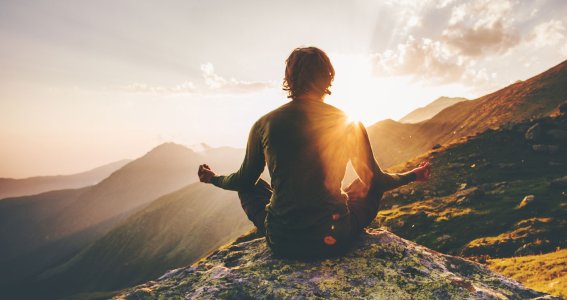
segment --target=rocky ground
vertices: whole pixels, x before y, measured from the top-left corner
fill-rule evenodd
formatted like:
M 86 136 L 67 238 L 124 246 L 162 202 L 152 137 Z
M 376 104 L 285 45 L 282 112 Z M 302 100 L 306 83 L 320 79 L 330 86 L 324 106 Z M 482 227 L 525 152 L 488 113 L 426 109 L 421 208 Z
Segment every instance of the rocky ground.
M 195 265 L 170 271 L 157 280 L 126 290 L 114 299 L 337 299 L 559 299 L 527 288 L 512 280 L 491 271 L 482 265 L 460 258 L 442 254 L 401 238 L 385 230 L 372 230 L 363 236 L 351 251 L 344 257 L 309 262 L 303 261 L 274 259 L 263 238 L 259 238 L 231 245 L 214 253 Z

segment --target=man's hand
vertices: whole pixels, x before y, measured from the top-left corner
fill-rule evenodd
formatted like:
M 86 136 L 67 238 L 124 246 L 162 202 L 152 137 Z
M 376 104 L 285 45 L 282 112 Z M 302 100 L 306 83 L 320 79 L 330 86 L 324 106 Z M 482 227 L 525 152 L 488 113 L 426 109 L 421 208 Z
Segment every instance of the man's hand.
M 367 185 L 358 178 L 352 182 L 345 190 L 345 191 L 348 195 L 349 199 L 352 200 L 362 199 L 366 197 L 368 193 L 369 189 L 369 186 Z
M 428 162 L 421 162 L 418 167 L 411 171 L 416 174 L 416 181 L 420 182 L 424 182 L 429 180 L 431 173 L 431 164 Z
M 199 166 L 198 173 L 199 180 L 204 183 L 211 183 L 211 179 L 215 176 L 215 174 L 210 168 L 207 164 L 204 164 Z

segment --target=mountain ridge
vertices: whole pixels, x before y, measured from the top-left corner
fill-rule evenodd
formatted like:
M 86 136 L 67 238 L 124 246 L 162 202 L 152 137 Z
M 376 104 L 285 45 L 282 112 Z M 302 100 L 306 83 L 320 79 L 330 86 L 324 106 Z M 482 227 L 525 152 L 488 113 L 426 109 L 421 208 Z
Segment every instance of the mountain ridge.
M 567 100 L 567 60 L 543 72 L 524 81 L 520 81 L 476 99 L 458 103 L 446 108 L 430 119 L 416 124 L 407 124 L 381 121 L 367 127 L 368 134 L 380 165 L 386 168 L 396 165 L 430 150 L 433 146 L 445 144 L 489 129 L 493 129 L 509 123 L 515 123 L 532 118 L 542 117 L 556 110 L 559 105 Z
M 131 161 L 130 159 L 125 159 L 113 162 L 79 173 L 64 175 L 56 175 L 36 176 L 25 178 L 16 179 L 12 178 L 0 178 L 0 199 L 28 196 L 50 191 L 68 189 L 80 188 L 95 184 L 107 177 L 117 170 Z
M 433 101 L 425 106 L 416 109 L 412 111 L 397 121 L 403 123 L 418 123 L 427 120 L 431 118 L 440 112 L 444 109 L 448 107 L 463 101 L 467 101 L 468 99 L 460 97 L 450 97 L 442 96 Z

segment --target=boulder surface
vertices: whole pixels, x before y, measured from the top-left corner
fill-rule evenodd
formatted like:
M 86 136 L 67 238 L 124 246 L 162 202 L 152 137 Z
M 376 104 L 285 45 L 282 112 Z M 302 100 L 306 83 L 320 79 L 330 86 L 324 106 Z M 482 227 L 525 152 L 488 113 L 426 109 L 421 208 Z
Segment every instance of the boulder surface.
M 170 271 L 158 279 L 123 291 L 116 299 L 527 299 L 560 299 L 526 288 L 517 282 L 498 274 L 479 264 L 460 258 L 442 254 L 401 238 L 385 230 L 370 230 L 359 239 L 348 253 L 341 257 L 312 261 L 291 260 L 274 258 L 264 239 L 260 238 L 228 246 L 215 252 L 192 266 Z

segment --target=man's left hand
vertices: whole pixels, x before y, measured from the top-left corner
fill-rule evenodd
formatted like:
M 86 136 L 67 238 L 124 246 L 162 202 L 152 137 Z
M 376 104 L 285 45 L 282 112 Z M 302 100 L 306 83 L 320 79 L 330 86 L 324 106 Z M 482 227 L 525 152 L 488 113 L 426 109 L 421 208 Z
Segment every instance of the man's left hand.
M 215 174 L 210 168 L 207 164 L 202 164 L 204 165 L 200 165 L 198 171 L 199 180 L 204 183 L 211 183 L 211 179 L 215 176 Z

